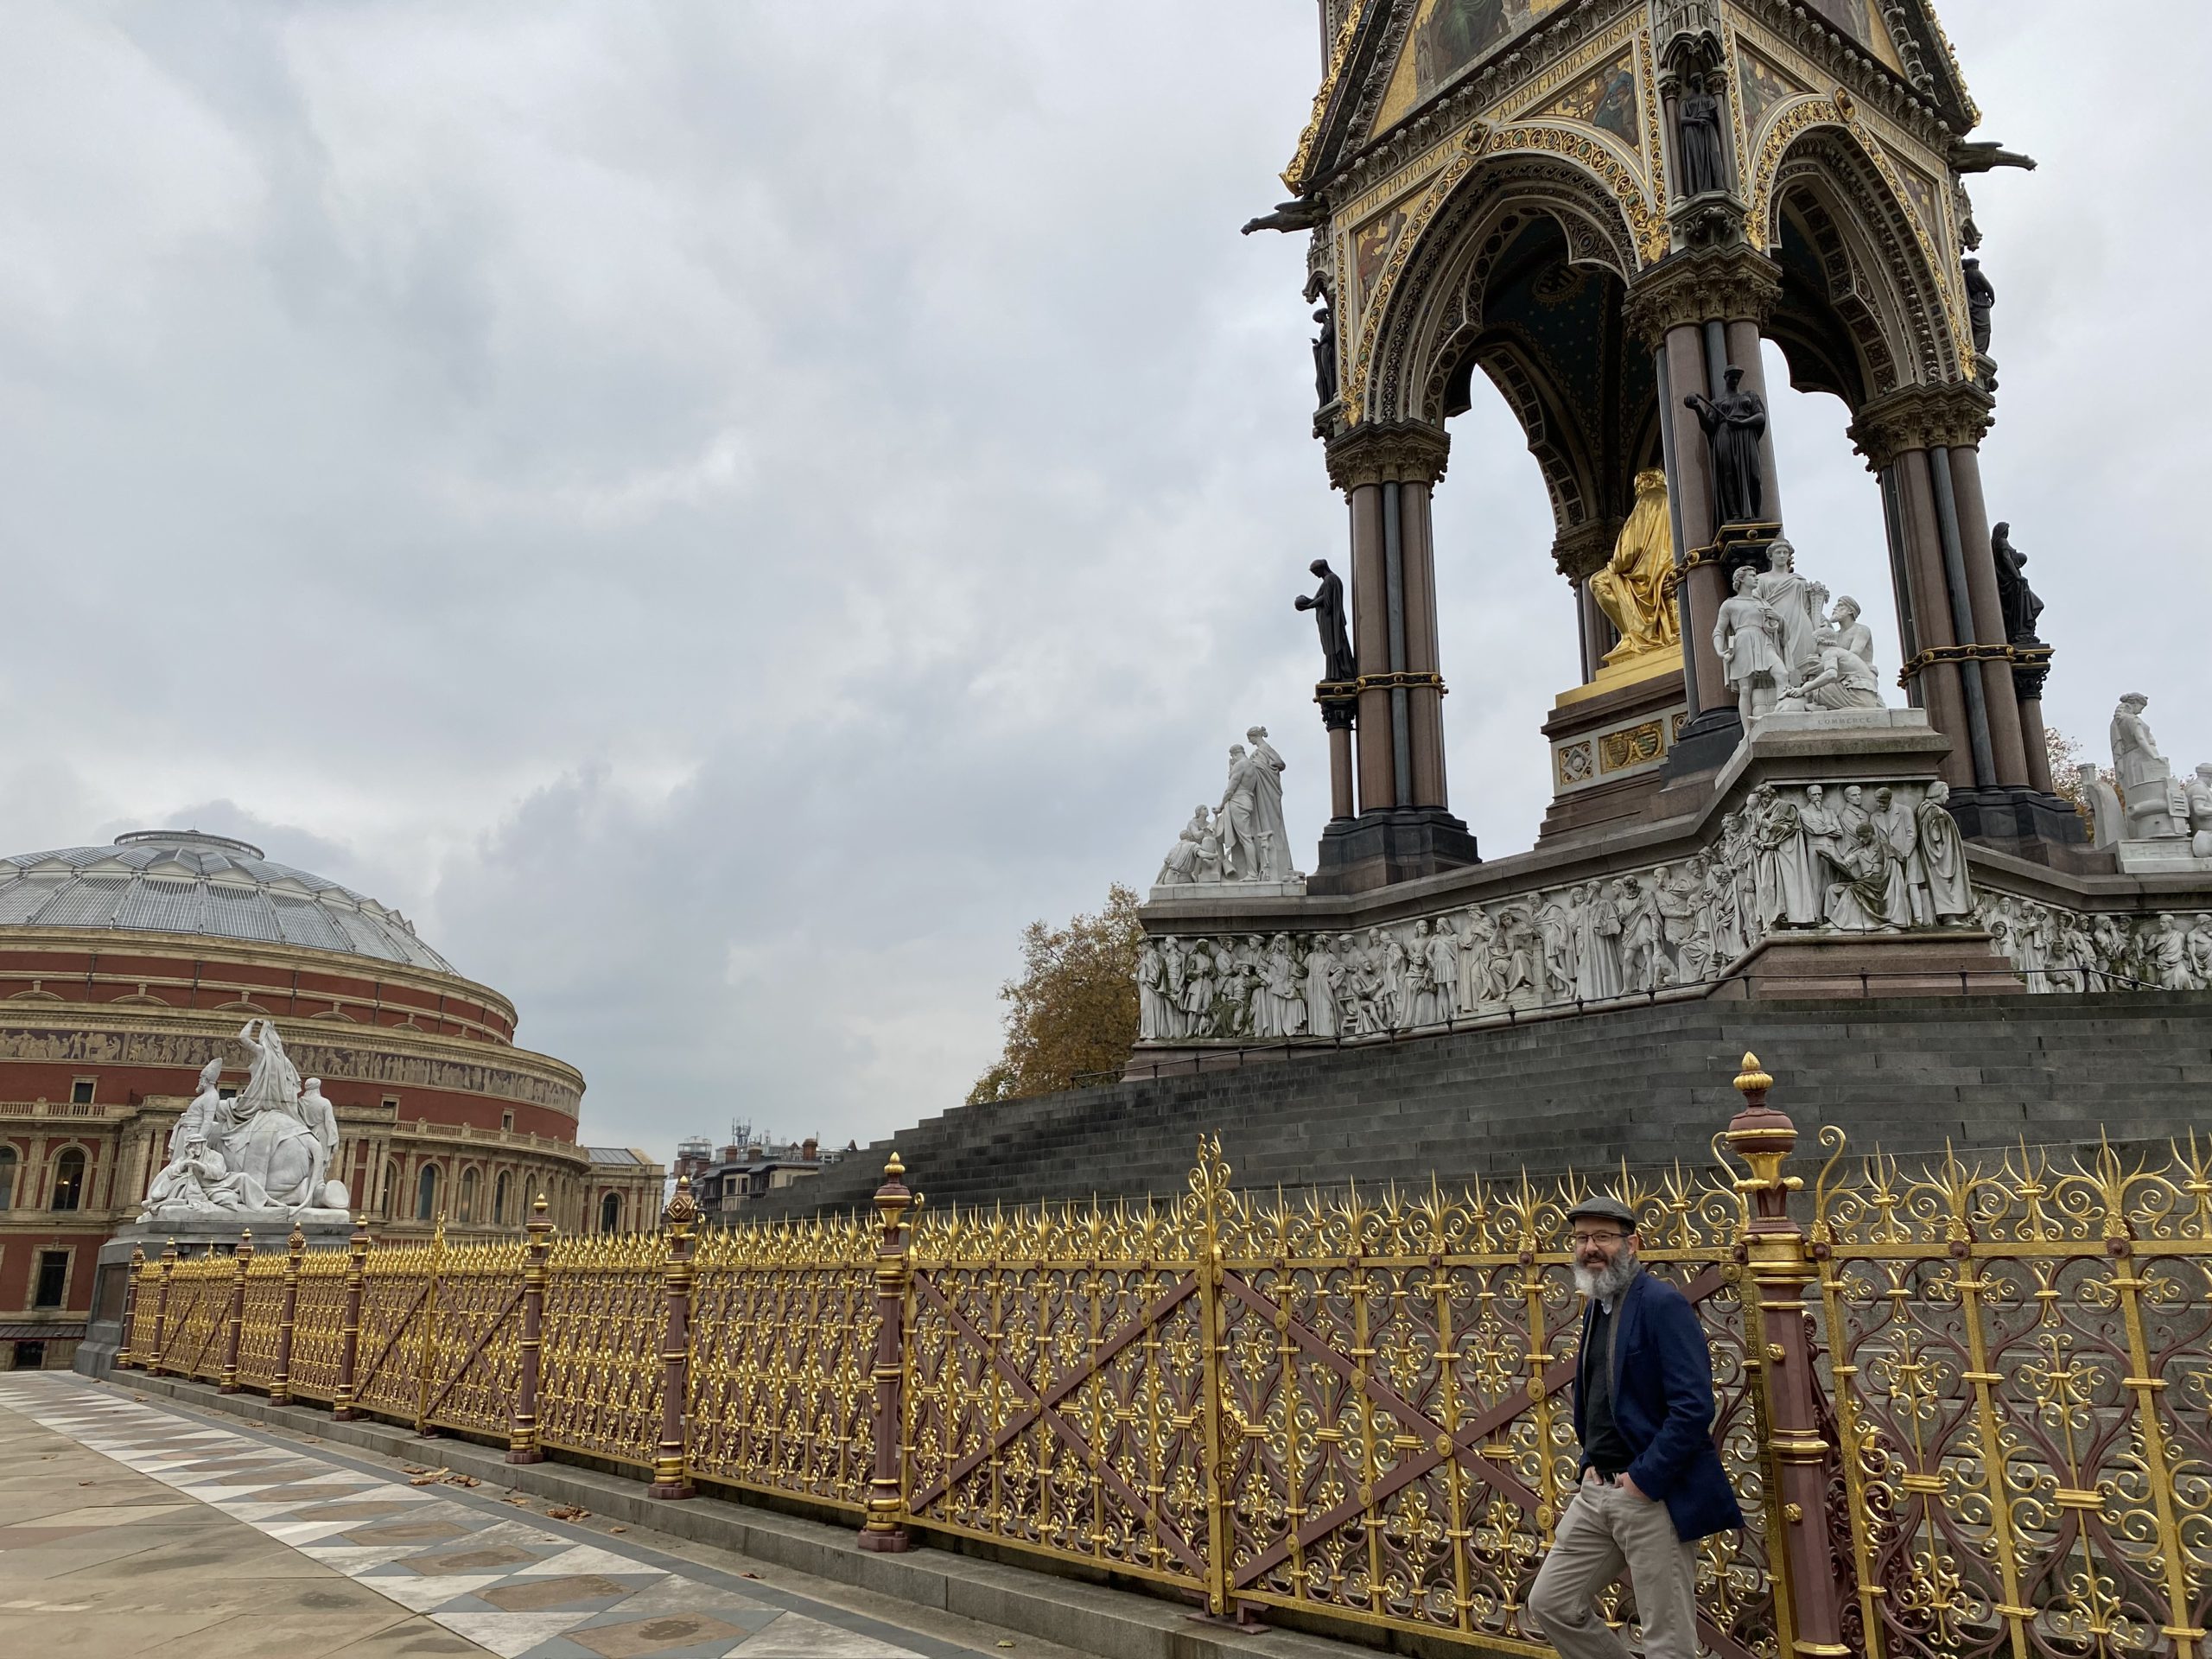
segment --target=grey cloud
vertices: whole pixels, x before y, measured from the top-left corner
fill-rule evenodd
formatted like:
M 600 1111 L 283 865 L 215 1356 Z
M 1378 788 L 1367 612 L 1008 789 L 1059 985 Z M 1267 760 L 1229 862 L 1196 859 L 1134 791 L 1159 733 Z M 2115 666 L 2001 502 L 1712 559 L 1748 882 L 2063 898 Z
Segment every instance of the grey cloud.
M 23 6 L 0 18 L 0 141 L 37 162 L 0 176 L 0 593 L 20 623 L 0 653 L 0 822 L 13 848 L 66 844 L 186 810 L 403 909 L 456 965 L 517 998 L 525 1040 L 585 1068 L 588 1134 L 657 1148 L 737 1116 L 861 1140 L 950 1103 L 989 1058 L 1020 924 L 1096 905 L 1110 879 L 1142 881 L 1248 722 L 1268 723 L 1291 761 L 1291 821 L 1316 835 L 1326 808 L 1310 627 L 1288 607 L 1310 557 L 1341 554 L 1344 520 L 1308 435 L 1301 239 L 1234 234 L 1273 200 L 1318 67 L 1311 17 L 1270 0 L 1076 9 L 378 3 L 289 7 Z M 2084 34 L 2075 6 L 1952 0 L 1944 11 L 1996 135 L 2042 156 L 2044 171 L 1980 181 L 2005 391 L 1986 464 L 1994 511 L 2014 519 L 2061 649 L 2052 717 L 2095 741 L 2120 681 L 2140 683 L 2176 755 L 2212 754 L 2194 638 L 2212 594 L 2185 511 L 2202 438 L 2202 342 L 2152 321 L 2189 299 L 2202 232 L 2171 213 L 2158 147 L 2188 143 L 2189 99 L 2144 96 L 2121 47 Z M 1534 464 L 1497 399 L 1461 417 L 1438 516 L 1453 798 L 1494 854 L 1527 845 L 1548 795 L 1538 722 L 1576 672 L 1571 613 Z M 1840 405 L 1778 397 L 1784 488 L 1812 569 L 1887 607 L 1872 483 L 1841 445 Z M 2201 55 L 2212 26 L 2191 12 L 2164 22 L 2176 66 Z M 2157 605 L 2116 605 L 2115 570 L 2156 583 Z

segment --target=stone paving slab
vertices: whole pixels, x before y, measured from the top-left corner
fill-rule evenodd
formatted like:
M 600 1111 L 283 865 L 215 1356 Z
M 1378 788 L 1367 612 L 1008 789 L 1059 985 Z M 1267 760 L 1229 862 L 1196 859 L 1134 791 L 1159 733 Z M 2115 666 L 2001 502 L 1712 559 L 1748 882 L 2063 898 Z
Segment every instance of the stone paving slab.
M 48 1407 L 27 1389 L 13 1389 L 0 1408 L 0 1654 L 30 1656 L 47 1649 L 79 1659 L 454 1659 L 489 1650 L 265 1535 L 261 1530 L 91 1445 L 74 1430 L 37 1421 Z M 149 1451 L 189 1458 L 215 1440 L 197 1427 L 171 1440 L 168 1426 L 100 1422 L 99 1436 L 147 1434 Z
M 143 1655 L 148 1659 L 397 1658 L 487 1652 L 518 1659 L 966 1659 L 1018 1646 L 1024 1659 L 1076 1659 L 1069 1649 L 917 1607 L 918 1630 L 759 1581 L 741 1557 L 725 1567 L 702 1559 L 517 1510 L 494 1494 L 440 1483 L 416 1485 L 398 1469 L 251 1429 L 213 1428 L 197 1415 L 57 1372 L 0 1379 L 0 1466 L 22 1472 L 6 1437 L 36 1442 L 63 1472 L 0 1485 L 0 1652 L 25 1651 L 45 1630 L 16 1620 L 69 1619 L 73 1656 Z M 27 1599 L 10 1580 L 16 1563 L 38 1586 Z

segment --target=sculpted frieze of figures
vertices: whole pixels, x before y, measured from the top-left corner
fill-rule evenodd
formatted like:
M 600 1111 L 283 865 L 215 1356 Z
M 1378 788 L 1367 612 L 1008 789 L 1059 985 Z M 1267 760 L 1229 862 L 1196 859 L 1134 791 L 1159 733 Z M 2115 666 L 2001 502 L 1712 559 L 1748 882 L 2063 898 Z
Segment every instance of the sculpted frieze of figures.
M 1767 937 L 1785 932 L 1878 932 L 1978 925 L 1963 841 L 1947 808 L 1944 785 L 1761 785 L 1721 821 L 1715 841 L 1691 858 L 1469 906 L 1439 915 L 1348 931 L 1247 933 L 1147 938 L 1139 957 L 1140 1040 L 1153 1043 L 1351 1039 L 1444 1025 L 1515 1009 L 1597 1002 L 1711 982 Z
M 293 1051 L 301 1064 L 324 1076 L 351 1080 L 489 1095 L 574 1114 L 579 1100 L 575 1090 L 508 1067 L 442 1060 L 308 1041 L 298 1044 Z M 0 1027 L 0 1059 L 31 1061 L 196 1067 L 207 1054 L 207 1037 L 189 1032 L 102 1031 Z
M 1979 918 L 2034 993 L 2092 992 L 2155 989 L 2196 990 L 2212 988 L 2212 912 L 2170 912 L 2146 913 L 2082 912 L 2015 894 L 1985 893 L 1980 896 Z

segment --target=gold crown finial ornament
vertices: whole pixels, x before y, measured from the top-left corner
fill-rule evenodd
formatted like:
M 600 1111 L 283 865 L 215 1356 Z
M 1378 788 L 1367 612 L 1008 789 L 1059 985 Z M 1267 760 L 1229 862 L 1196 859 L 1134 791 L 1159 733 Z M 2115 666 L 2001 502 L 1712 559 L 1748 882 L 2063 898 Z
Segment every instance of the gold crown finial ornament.
M 692 1193 L 690 1179 L 687 1173 L 678 1175 L 675 1189 L 664 1211 L 664 1222 L 677 1225 L 688 1225 L 697 1219 L 700 1211 Z
M 890 1155 L 885 1166 L 884 1174 L 887 1181 L 898 1181 L 906 1173 L 904 1165 L 898 1153 L 894 1150 Z
M 1739 1073 L 1734 1080 L 1734 1088 L 1747 1096 L 1770 1090 L 1773 1085 L 1774 1078 L 1764 1071 L 1755 1053 L 1746 1051 L 1743 1056 Z

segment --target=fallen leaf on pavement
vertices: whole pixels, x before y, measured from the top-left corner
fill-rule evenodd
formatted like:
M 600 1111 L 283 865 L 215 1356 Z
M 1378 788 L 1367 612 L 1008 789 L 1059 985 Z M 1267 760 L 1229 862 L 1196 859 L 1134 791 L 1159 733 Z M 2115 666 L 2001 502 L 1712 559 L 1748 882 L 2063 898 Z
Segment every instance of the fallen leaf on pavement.
M 589 1517 L 591 1512 L 581 1507 L 563 1506 L 547 1509 L 547 1517 L 559 1520 L 579 1520 Z

